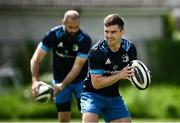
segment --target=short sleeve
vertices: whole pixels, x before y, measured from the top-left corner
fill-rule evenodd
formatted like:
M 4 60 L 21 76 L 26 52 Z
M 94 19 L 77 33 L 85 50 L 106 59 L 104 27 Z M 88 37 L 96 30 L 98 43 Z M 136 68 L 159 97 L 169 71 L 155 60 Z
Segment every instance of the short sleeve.
M 98 52 L 90 52 L 88 56 L 89 65 L 90 73 L 91 74 L 103 74 L 104 72 L 104 63 L 102 62 L 106 61 L 103 59 L 105 59 L 102 53 Z
M 80 57 L 87 58 L 88 57 L 88 53 L 91 47 L 91 44 L 92 42 L 90 37 L 86 37 L 80 42 L 79 46 L 78 55 Z
M 43 38 L 41 44 L 41 48 L 46 51 L 48 51 L 53 45 L 53 41 L 56 40 L 53 32 L 50 32 L 46 33 L 46 34 Z

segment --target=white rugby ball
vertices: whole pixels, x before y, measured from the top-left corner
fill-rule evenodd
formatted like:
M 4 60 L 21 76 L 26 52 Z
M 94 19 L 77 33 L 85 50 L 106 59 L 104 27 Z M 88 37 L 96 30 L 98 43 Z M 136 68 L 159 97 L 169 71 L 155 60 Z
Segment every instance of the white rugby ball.
M 41 83 L 36 89 L 36 96 L 35 100 L 36 102 L 45 103 L 47 102 L 52 98 L 54 89 L 53 88 L 52 86 L 43 82 L 41 82 Z
M 147 89 L 151 82 L 151 77 L 150 72 L 147 67 L 142 61 L 138 60 L 134 60 L 130 62 L 130 66 L 132 66 L 134 70 L 134 76 L 130 77 L 130 80 L 132 84 L 133 85 L 139 89 L 142 90 Z

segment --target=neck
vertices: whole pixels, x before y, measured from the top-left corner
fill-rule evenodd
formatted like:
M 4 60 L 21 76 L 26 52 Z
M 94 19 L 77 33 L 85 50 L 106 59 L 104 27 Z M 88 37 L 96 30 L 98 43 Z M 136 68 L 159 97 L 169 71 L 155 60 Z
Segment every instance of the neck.
M 113 52 L 117 52 L 119 49 L 121 45 L 119 41 L 118 43 L 117 43 L 114 45 L 109 45 L 110 50 Z

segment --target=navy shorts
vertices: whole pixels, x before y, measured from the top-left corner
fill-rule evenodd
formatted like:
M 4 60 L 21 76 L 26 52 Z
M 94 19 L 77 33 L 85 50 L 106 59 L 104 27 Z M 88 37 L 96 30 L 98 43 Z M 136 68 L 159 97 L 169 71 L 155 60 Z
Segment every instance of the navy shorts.
M 122 118 L 129 118 L 131 117 L 129 112 L 126 106 L 123 101 L 121 96 L 113 97 L 105 97 L 94 93 L 88 92 L 83 92 L 81 96 L 81 113 L 84 113 L 89 112 L 94 113 L 98 115 L 101 113 L 103 115 L 106 122 L 110 122 L 110 121 Z

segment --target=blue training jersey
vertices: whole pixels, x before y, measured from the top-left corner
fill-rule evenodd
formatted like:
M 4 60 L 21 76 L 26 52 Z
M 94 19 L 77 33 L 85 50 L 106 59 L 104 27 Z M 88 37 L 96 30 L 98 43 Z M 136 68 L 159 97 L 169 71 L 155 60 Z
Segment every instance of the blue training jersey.
M 40 45 L 43 50 L 47 52 L 50 49 L 52 49 L 53 55 L 53 73 L 54 79 L 56 83 L 63 81 L 64 77 L 65 78 L 72 68 L 73 65 L 76 57 L 78 57 L 87 58 L 89 49 L 91 48 L 91 38 L 84 32 L 80 29 L 76 35 L 72 36 L 69 35 L 65 30 L 63 25 L 52 28 L 46 35 L 45 35 Z M 87 73 L 87 62 L 86 62 L 83 68 L 78 76 L 72 83 L 81 81 L 86 77 Z
M 101 89 L 95 89 L 92 85 L 90 74 L 99 74 L 105 76 L 109 76 L 115 74 L 129 64 L 130 62 L 131 61 L 137 58 L 137 53 L 135 45 L 131 42 L 123 38 L 121 40 L 121 46 L 117 52 L 112 52 L 109 48 L 106 40 L 105 39 L 101 39 L 98 43 L 94 45 L 90 51 L 88 56 L 89 66 L 88 75 L 86 79 L 84 81 L 84 86 L 83 91 L 86 92 L 91 92 L 102 95 L 102 96 L 111 97 L 115 97 L 119 95 L 119 81 L 112 85 Z

